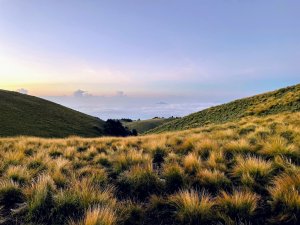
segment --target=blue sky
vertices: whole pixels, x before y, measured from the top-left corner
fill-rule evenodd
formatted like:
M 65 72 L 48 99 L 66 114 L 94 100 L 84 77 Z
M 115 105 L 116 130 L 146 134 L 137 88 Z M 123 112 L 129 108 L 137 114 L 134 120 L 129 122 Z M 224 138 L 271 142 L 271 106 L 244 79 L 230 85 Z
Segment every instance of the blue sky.
M 300 83 L 300 2 L 296 0 L 244 0 L 187 0 L 128 1 L 128 0 L 111 1 L 29 0 L 0 0 L 0 88 L 12 90 L 26 89 L 30 94 L 44 97 L 79 110 L 104 118 L 109 117 L 130 116 L 144 118 L 154 116 L 182 115 L 198 110 L 205 105 L 216 104 L 293 84 Z M 84 90 L 82 97 L 74 96 L 76 90 Z M 162 101 L 169 104 L 155 104 Z M 157 107 L 154 111 L 149 109 Z

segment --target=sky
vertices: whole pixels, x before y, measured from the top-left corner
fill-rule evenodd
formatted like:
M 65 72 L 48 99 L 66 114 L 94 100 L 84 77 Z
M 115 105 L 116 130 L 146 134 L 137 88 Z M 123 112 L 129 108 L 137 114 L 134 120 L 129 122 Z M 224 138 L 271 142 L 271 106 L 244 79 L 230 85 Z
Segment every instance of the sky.
M 210 106 L 294 84 L 300 83 L 300 1 L 296 0 L 142 0 L 43 0 L 0 0 L 0 89 L 11 90 L 44 98 L 104 119 L 125 117 L 146 119 L 156 116 L 183 116 Z

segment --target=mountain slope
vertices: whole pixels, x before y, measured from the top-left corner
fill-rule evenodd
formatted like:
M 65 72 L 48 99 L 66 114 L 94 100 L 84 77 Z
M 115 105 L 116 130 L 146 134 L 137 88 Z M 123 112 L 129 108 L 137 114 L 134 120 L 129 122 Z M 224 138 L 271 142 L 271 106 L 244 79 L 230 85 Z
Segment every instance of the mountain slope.
M 0 90 L 0 136 L 15 136 L 20 135 L 46 137 L 65 137 L 73 135 L 88 137 L 94 137 L 99 136 L 103 133 L 101 130 L 105 121 L 99 119 L 46 100 L 36 97 L 31 96 L 9 91 Z
M 149 131 L 146 133 L 160 133 L 166 131 L 181 130 L 198 127 L 208 124 L 213 123 L 221 123 L 231 121 L 247 116 L 262 116 L 280 113 L 283 112 L 293 112 L 300 111 L 300 84 L 284 88 L 275 91 L 269 92 L 251 97 L 241 99 L 228 103 L 206 109 L 189 115 L 182 118 L 171 121 Z

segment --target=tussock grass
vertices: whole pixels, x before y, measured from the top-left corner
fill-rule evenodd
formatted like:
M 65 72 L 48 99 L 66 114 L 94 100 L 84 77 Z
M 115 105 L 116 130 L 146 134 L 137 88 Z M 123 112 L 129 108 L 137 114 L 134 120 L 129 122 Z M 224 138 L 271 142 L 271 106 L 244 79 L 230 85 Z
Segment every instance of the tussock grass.
M 183 165 L 186 171 L 191 174 L 195 174 L 200 168 L 202 163 L 200 158 L 197 154 L 193 153 L 189 153 L 188 155 L 184 157 L 183 161 Z
M 117 203 L 114 197 L 114 188 L 112 187 L 108 187 L 102 188 L 99 186 L 93 183 L 91 179 L 85 178 L 81 179 L 81 180 L 72 178 L 74 179 L 73 184 L 70 188 L 70 192 L 79 197 L 80 200 L 82 205 L 86 208 L 91 205 L 109 205 L 113 206 Z
M 240 178 L 240 181 L 244 184 L 250 186 L 255 185 L 255 184 L 268 181 L 271 175 L 273 170 L 273 166 L 272 162 L 268 161 L 265 160 L 259 157 L 248 156 L 244 157 L 238 156 L 236 160 L 237 162 L 236 166 L 233 168 L 232 175 Z
M 9 213 L 10 210 L 15 208 L 17 205 L 18 204 L 23 203 L 25 200 L 25 194 L 24 194 L 22 189 L 21 188 L 17 183 L 10 180 L 4 180 L 0 181 L 0 204 L 3 208 L 3 211 L 5 211 L 5 213 Z
M 227 168 L 226 163 L 225 156 L 223 152 L 224 151 L 212 151 L 209 156 L 205 163 L 207 166 L 208 167 L 212 169 L 216 169 L 222 171 L 226 171 Z
M 42 223 L 50 220 L 51 216 L 51 213 L 50 213 L 54 203 L 53 198 L 53 193 L 56 188 L 52 179 L 49 175 L 40 175 L 32 184 L 30 189 L 27 190 L 28 206 L 27 204 L 28 210 L 28 219 L 35 222 L 40 223 Z
M 275 220 L 283 223 L 284 222 L 292 221 L 296 223 L 300 212 L 300 172 L 296 173 L 285 173 L 278 176 L 274 180 L 272 185 L 269 189 L 270 194 L 272 199 L 271 199 L 270 203 L 272 207 L 274 214 L 278 214 L 271 220 Z
M 115 211 L 110 208 L 106 207 L 97 206 L 87 210 L 86 214 L 83 220 L 77 223 L 73 221 L 70 221 L 69 225 L 112 225 L 116 224 L 116 218 Z
M 234 224 L 239 221 L 251 221 L 257 212 L 260 197 L 256 194 L 249 191 L 241 190 L 236 190 L 231 194 L 223 191 L 220 196 L 218 196 L 217 200 L 216 200 L 221 210 L 221 218 L 223 218 L 225 223 L 230 224 Z
M 261 154 L 269 156 L 273 156 L 282 155 L 287 157 L 291 157 L 295 159 L 299 159 L 300 155 L 300 153 L 294 145 L 290 144 L 288 144 L 288 141 L 281 137 L 277 137 L 279 136 L 272 138 L 267 140 L 262 149 L 260 152 Z
M 165 179 L 165 183 L 166 189 L 168 192 L 173 192 L 182 188 L 185 184 L 186 179 L 187 179 L 183 169 L 177 164 L 166 164 L 163 169 L 163 178 Z
M 135 166 L 134 166 L 128 171 L 124 172 L 120 177 L 118 185 L 118 189 L 123 193 L 125 194 L 126 193 L 133 197 L 140 199 L 144 199 L 148 197 L 149 195 L 153 194 L 158 193 L 162 190 L 163 186 L 163 182 L 155 172 L 151 164 L 148 164 L 144 166 L 139 165 Z
M 6 172 L 7 177 L 12 180 L 20 184 L 23 184 L 29 181 L 30 177 L 30 175 L 26 168 L 22 166 L 9 166 Z
M 170 196 L 170 201 L 175 205 L 176 209 L 176 215 L 181 222 L 191 224 L 199 224 L 210 221 L 213 217 L 213 208 L 215 204 L 211 197 L 208 193 L 204 192 L 199 193 L 194 190 L 184 190 L 174 195 Z
M 111 224 L 134 225 L 167 224 L 270 224 L 275 223 L 298 224 L 300 220 L 299 202 L 300 180 L 300 163 L 299 159 L 300 139 L 300 113 L 288 113 L 266 117 L 247 117 L 233 123 L 206 126 L 181 132 L 172 132 L 156 135 L 122 138 L 87 138 L 71 137 L 64 139 L 47 139 L 23 137 L 0 139 L 0 196 L 1 220 L 7 224 Z
M 204 187 L 209 190 L 213 192 L 214 192 L 223 188 L 226 188 L 231 182 L 226 176 L 223 172 L 217 170 L 213 170 L 203 169 L 198 172 L 196 176 L 196 183 L 198 183 L 200 187 Z
M 254 150 L 252 146 L 250 144 L 246 139 L 238 139 L 240 140 L 232 141 L 231 141 L 227 143 L 223 146 L 223 148 L 225 152 L 236 153 L 242 153 L 247 154 L 245 153 L 250 153 L 254 152 Z

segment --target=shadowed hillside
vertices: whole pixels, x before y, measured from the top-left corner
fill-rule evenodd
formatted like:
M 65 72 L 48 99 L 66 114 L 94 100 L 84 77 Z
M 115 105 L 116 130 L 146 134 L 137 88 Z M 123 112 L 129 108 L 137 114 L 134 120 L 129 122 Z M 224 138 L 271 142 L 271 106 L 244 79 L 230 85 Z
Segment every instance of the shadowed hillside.
M 166 131 L 181 130 L 198 127 L 208 124 L 215 123 L 222 123 L 239 119 L 248 116 L 263 116 L 275 114 L 283 112 L 295 112 L 300 111 L 300 84 L 288 87 L 247 98 L 236 100 L 229 103 L 213 107 L 191 114 L 180 119 L 175 120 L 171 121 L 149 131 L 148 133 L 160 133 Z
M 102 127 L 105 122 L 99 119 L 54 103 L 43 99 L 31 96 L 9 91 L 0 90 L 0 136 L 15 136 L 20 135 L 46 137 L 64 137 L 74 135 L 89 137 L 94 137 L 102 135 Z

